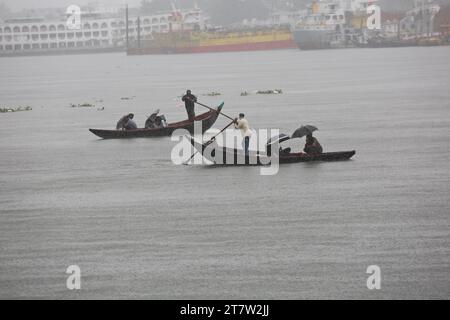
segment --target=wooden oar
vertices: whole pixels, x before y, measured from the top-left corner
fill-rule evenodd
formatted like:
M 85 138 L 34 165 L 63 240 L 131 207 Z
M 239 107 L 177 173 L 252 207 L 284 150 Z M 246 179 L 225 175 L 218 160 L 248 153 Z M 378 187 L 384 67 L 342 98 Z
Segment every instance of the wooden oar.
M 194 102 L 195 103 L 212 111 L 216 111 L 217 113 L 217 109 L 212 108 L 204 104 L 197 101 L 191 100 L 193 99 L 188 98 L 189 100 Z M 222 115 L 233 121 L 235 121 L 235 119 L 221 112 L 218 112 Z
M 213 142 L 217 137 L 218 136 L 222 133 L 232 125 L 236 122 L 234 120 L 224 128 L 217 134 L 213 137 L 207 142 L 204 144 L 207 146 Z M 198 149 L 184 164 L 184 165 L 188 165 L 191 160 L 199 153 Z

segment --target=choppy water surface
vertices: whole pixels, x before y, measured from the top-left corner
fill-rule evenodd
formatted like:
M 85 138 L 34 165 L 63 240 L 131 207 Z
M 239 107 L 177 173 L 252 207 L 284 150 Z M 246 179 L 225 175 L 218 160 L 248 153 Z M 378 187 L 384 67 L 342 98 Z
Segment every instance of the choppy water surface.
M 0 59 L 0 104 L 4 106 L 31 105 L 34 111 L 0 115 L 0 298 L 50 298 L 67 299 L 90 298 L 223 298 L 299 299 L 304 298 L 448 298 L 450 293 L 449 185 L 450 181 L 450 47 L 428 48 L 337 50 L 315 52 L 283 51 L 194 55 L 127 57 L 121 54 L 12 58 Z M 102 141 L 88 132 L 88 128 L 112 128 L 123 114 L 134 112 L 140 125 L 155 108 L 161 108 L 171 121 L 185 119 L 185 112 L 177 97 L 188 87 L 206 103 L 213 105 L 225 100 L 225 113 L 233 115 L 244 111 L 254 128 L 277 128 L 289 134 L 301 124 L 314 124 L 320 128 L 317 136 L 327 151 L 357 150 L 357 156 L 349 162 L 284 165 L 277 176 L 261 177 L 258 168 L 219 168 L 173 165 L 169 157 L 174 144 L 169 138 Z M 82 271 L 82 290 L 75 292 L 66 290 L 66 267 L 79 264 Z M 382 291 L 369 291 L 366 286 L 368 265 L 379 265 L 382 271 Z M 240 97 L 241 90 L 284 89 L 284 95 L 255 95 Z M 69 108 L 70 103 L 94 102 L 97 108 Z M 222 97 L 200 96 L 211 91 L 222 91 Z M 219 130 L 229 122 L 221 117 L 214 127 Z

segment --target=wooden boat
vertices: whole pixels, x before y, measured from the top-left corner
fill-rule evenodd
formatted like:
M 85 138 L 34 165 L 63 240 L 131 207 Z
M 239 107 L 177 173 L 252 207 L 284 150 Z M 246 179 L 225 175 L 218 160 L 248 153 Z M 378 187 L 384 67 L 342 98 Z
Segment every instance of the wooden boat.
M 180 129 L 188 130 L 192 135 L 194 131 L 195 122 L 201 122 L 202 132 L 203 133 L 210 129 L 216 121 L 225 103 L 223 103 L 215 109 L 196 116 L 194 121 L 187 120 L 179 122 L 168 124 L 168 126 L 164 128 L 143 129 L 131 130 L 109 130 L 89 129 L 89 131 L 101 138 L 106 139 L 115 139 L 140 138 L 171 136 L 174 131 Z
M 269 157 L 267 154 L 258 152 L 250 152 L 246 157 L 242 150 L 220 147 L 215 143 L 208 145 L 197 142 L 195 139 L 191 138 L 190 140 L 195 149 L 206 159 L 217 165 L 251 166 L 271 165 L 272 160 L 273 162 L 277 156 L 279 164 L 319 161 L 343 161 L 351 159 L 356 153 L 356 151 L 333 152 L 318 154 L 294 153 L 282 153 Z

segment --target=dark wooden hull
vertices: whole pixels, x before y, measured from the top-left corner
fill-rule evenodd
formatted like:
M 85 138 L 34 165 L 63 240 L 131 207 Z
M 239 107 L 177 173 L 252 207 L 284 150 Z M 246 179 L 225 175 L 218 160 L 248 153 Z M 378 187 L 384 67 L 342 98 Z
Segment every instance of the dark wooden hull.
M 103 139 L 118 139 L 141 138 L 162 137 L 167 136 L 171 136 L 175 130 L 182 129 L 188 130 L 193 135 L 195 123 L 192 121 L 186 120 L 179 122 L 169 124 L 166 128 L 148 129 L 126 130 L 109 130 L 89 129 L 90 132 Z M 195 117 L 195 122 L 201 122 L 202 132 L 203 133 L 210 129 L 216 121 L 223 107 L 223 104 L 215 109 L 199 115 Z
M 214 146 L 207 147 L 206 145 L 198 143 L 193 138 L 191 140 L 192 145 L 208 160 L 217 165 L 238 166 L 255 166 L 270 165 L 272 161 L 276 161 L 275 156 L 272 159 L 265 154 L 259 153 L 251 153 L 246 157 L 241 150 L 232 149 Z M 279 164 L 283 164 L 318 161 L 343 161 L 351 159 L 356 153 L 356 151 L 345 151 L 343 152 L 336 152 L 317 154 L 316 155 L 310 154 L 300 153 L 280 154 L 277 158 Z

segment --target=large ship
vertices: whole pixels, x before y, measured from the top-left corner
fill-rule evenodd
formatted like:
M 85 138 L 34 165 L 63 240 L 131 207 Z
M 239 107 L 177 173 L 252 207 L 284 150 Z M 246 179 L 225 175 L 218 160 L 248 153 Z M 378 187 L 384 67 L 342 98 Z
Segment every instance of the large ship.
M 131 47 L 127 50 L 129 55 L 152 54 L 170 54 L 193 53 L 223 52 L 244 51 L 270 50 L 281 49 L 291 49 L 296 48 L 290 29 L 268 29 L 266 30 L 252 30 L 230 31 L 223 30 L 219 31 L 201 31 L 177 32 L 154 34 L 152 40 L 141 40 L 140 45 Z
M 329 1 L 325 0 L 323 1 L 314 1 L 307 6 L 306 13 L 300 18 L 295 27 L 293 33 L 296 43 L 301 50 L 311 50 L 350 47 L 356 47 L 365 42 L 366 35 L 364 33 L 367 22 L 367 7 L 371 1 L 359 0 L 343 0 Z
M 178 11 L 174 9 L 171 16 L 169 28 L 147 35 L 138 35 L 138 40 L 129 42 L 127 53 L 131 55 L 163 54 L 201 53 L 216 52 L 249 51 L 264 50 L 287 49 L 292 49 L 297 48 L 289 26 L 282 27 L 280 26 L 248 28 L 243 27 L 227 29 L 214 27 L 208 24 L 209 18 L 204 15 L 200 9 L 197 8 L 189 11 Z
M 159 13 L 137 17 L 136 14 L 126 20 L 121 8 L 114 12 L 104 12 L 93 9 L 81 11 L 81 22 L 78 28 L 68 27 L 68 14 L 61 14 L 59 18 L 30 17 L 10 19 L 0 23 L 0 56 L 35 55 L 84 53 L 112 51 L 125 51 L 127 42 L 133 43 L 137 41 L 138 36 L 147 39 L 153 34 L 168 32 L 174 18 L 172 13 Z M 199 14 L 194 9 L 184 13 L 188 20 Z M 190 28 L 195 24 L 187 22 L 186 27 Z

